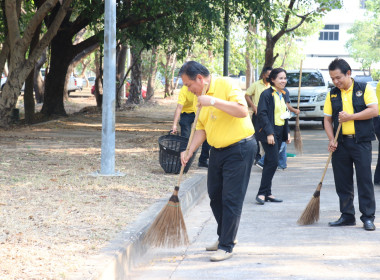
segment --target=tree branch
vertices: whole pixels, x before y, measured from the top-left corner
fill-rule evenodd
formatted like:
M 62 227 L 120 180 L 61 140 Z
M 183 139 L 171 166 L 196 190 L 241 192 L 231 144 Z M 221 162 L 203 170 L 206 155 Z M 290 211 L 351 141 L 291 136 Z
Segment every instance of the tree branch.
M 47 1 L 43 3 L 39 9 L 36 12 L 30 21 L 25 30 L 23 39 L 22 40 L 22 45 L 25 46 L 23 51 L 26 52 L 26 51 L 29 46 L 32 39 L 34 35 L 34 32 L 41 23 L 47 14 L 55 7 L 58 2 L 58 0 L 47 0 Z
M 59 10 L 48 30 L 39 42 L 35 49 L 29 57 L 28 60 L 33 62 L 38 60 L 47 46 L 49 45 L 53 37 L 55 36 L 59 29 L 63 20 L 64 19 L 72 1 L 73 0 L 65 0 Z M 59 1 L 57 0 L 51 0 L 54 1 Z

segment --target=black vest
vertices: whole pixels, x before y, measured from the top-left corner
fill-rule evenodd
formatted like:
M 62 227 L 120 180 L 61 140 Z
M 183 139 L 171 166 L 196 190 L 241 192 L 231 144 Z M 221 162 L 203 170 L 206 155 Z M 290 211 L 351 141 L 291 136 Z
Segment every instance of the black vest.
M 375 140 L 374 127 L 372 118 L 366 120 L 354 120 L 355 136 L 356 142 L 366 141 L 370 141 Z M 338 116 L 339 112 L 343 110 L 342 98 L 340 88 L 334 87 L 330 92 L 330 97 L 332 108 L 332 116 L 334 127 L 334 135 L 336 132 L 336 130 L 339 124 Z M 364 92 L 365 94 L 366 83 L 362 83 L 354 82 L 352 98 L 354 113 L 360 112 L 366 109 L 367 107 L 364 100 Z M 339 134 L 338 141 L 342 141 L 342 129 Z

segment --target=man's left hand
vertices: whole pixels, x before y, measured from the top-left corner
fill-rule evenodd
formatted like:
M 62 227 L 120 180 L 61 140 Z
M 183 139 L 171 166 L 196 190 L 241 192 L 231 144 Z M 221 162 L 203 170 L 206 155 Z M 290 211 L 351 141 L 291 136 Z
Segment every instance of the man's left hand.
M 352 114 L 348 114 L 347 112 L 343 111 L 342 110 L 339 114 L 339 122 L 341 123 L 346 122 L 351 120 L 352 116 Z

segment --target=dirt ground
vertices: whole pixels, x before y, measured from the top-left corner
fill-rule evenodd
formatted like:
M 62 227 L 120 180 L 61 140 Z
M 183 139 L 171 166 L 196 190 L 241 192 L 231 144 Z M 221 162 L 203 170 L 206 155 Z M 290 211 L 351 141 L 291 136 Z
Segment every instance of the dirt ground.
M 100 169 L 102 112 L 94 110 L 84 113 L 74 113 L 87 106 L 95 106 L 95 98 L 87 92 L 74 93 L 65 104 L 69 117 L 29 126 L 22 126 L 0 131 L 0 279 L 66 279 L 72 273 L 80 271 L 87 258 L 95 254 L 143 211 L 158 199 L 165 196 L 169 198 L 177 181 L 177 175 L 165 174 L 159 163 L 158 157 L 159 153 L 158 137 L 168 133 L 171 127 L 177 96 L 166 100 L 158 95 L 153 104 L 143 106 L 134 110 L 117 111 L 116 116 L 116 170 L 125 173 L 125 177 L 95 177 L 90 175 Z M 196 163 L 183 178 L 185 179 L 195 170 Z

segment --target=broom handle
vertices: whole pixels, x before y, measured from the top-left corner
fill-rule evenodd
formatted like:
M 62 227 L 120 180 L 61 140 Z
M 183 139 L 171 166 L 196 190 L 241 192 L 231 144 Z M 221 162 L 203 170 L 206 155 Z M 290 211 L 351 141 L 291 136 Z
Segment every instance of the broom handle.
M 191 132 L 188 142 L 186 150 L 186 155 L 188 154 L 190 146 L 191 143 L 193 138 L 196 126 L 197 121 L 200 113 L 201 108 L 202 107 L 198 106 L 195 116 L 194 121 L 192 125 Z M 185 166 L 186 165 L 182 165 L 181 168 L 178 181 L 178 191 L 176 187 L 175 193 L 178 194 L 178 192 L 181 180 L 182 180 L 183 173 Z M 208 83 L 205 83 L 203 87 L 202 94 L 203 95 L 206 93 L 207 89 Z
M 326 163 L 322 177 L 319 185 L 318 186 L 318 190 L 319 192 L 322 186 L 322 183 L 324 179 L 327 169 L 331 159 L 332 155 L 332 153 L 334 152 L 330 151 L 328 159 Z M 342 123 L 339 123 L 339 125 L 336 132 L 334 140 L 334 143 L 338 142 L 337 141 L 338 136 L 342 125 Z
M 297 108 L 299 111 L 300 99 L 301 88 L 302 80 L 302 65 L 303 61 L 301 59 L 300 66 L 300 73 L 299 80 L 298 95 Z M 298 118 L 298 115 L 297 116 Z

